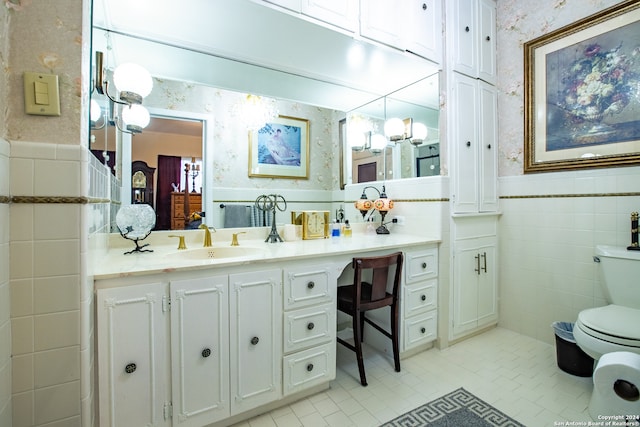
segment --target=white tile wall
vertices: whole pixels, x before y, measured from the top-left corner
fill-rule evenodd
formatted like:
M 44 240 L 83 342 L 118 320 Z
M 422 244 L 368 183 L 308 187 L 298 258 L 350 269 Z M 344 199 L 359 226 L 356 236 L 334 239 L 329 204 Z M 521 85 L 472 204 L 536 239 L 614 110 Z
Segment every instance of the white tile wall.
M 549 343 L 555 340 L 550 324 L 557 320 L 574 322 L 582 309 L 606 304 L 596 266 L 592 259 L 595 246 L 599 244 L 626 246 L 630 243 L 630 212 L 640 210 L 640 188 L 638 184 L 640 168 L 614 168 L 575 172 L 541 174 L 500 178 L 500 196 L 519 196 L 524 198 L 503 198 L 500 202 L 503 214 L 500 220 L 499 238 L 500 242 L 500 325 L 521 333 Z M 547 196 L 531 198 L 525 196 Z
M 10 225 L 9 216 L 9 203 L 0 203 L 0 426 L 11 425 L 12 411 L 11 388 L 12 381 L 11 338 L 10 305 L 11 300 L 9 282 L 9 229 Z M 10 147 L 8 142 L 0 138 L 0 197 L 9 197 L 9 161 Z

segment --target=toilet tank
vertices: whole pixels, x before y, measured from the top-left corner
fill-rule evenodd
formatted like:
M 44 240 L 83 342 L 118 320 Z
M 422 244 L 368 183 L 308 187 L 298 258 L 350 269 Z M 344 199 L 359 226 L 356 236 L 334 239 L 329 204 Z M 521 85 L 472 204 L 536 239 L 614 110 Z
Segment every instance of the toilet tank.
M 596 245 L 595 256 L 600 260 L 599 264 L 602 274 L 603 280 L 602 285 L 609 303 L 635 308 L 640 308 L 640 251 L 632 251 L 622 247 L 606 246 Z

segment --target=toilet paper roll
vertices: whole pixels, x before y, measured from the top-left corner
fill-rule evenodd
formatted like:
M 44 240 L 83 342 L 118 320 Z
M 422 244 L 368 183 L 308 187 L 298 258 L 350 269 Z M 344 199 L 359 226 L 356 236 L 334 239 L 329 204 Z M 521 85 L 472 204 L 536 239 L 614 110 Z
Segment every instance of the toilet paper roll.
M 640 403 L 640 354 L 629 352 L 614 352 L 604 354 L 599 360 L 593 375 L 594 389 L 592 403 L 598 408 L 589 408 L 601 413 L 603 409 L 608 413 L 596 415 L 618 415 L 637 414 Z

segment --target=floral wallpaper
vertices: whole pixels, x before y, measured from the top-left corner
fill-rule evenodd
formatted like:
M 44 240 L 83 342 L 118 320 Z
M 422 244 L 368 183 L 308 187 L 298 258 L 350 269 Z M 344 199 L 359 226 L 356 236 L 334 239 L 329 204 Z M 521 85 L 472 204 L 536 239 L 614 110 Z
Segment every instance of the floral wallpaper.
M 213 175 L 213 183 L 214 187 L 235 188 L 275 188 L 331 190 L 339 187 L 339 152 L 338 123 L 344 113 L 336 111 L 294 102 L 264 98 L 265 102 L 273 104 L 280 115 L 290 116 L 309 120 L 310 125 L 309 136 L 310 153 L 309 179 L 248 178 L 249 139 L 246 125 L 237 107 L 246 100 L 247 94 L 191 83 L 160 79 L 155 79 L 153 91 L 144 101 L 144 106 L 213 115 L 215 158 L 211 170 L 215 171 Z
M 4 123 L 6 123 L 5 135 L 8 140 L 17 140 L 66 144 L 79 144 L 81 140 L 82 93 L 81 80 L 83 70 L 81 50 L 89 44 L 82 41 L 83 10 L 78 0 L 35 1 L 29 0 L 3 0 L 3 7 L 0 17 L 4 23 L 11 19 L 11 31 L 1 34 L 0 58 L 8 86 L 8 96 L 0 96 L 1 100 L 7 100 L 7 104 L 3 106 Z M 61 116 L 41 116 L 25 114 L 22 75 L 24 71 L 39 72 L 58 75 L 60 96 Z M 11 46 L 11 68 L 6 65 L 7 46 Z M 54 31 L 39 31 L 34 25 L 49 29 Z
M 498 88 L 499 94 L 498 103 L 499 119 L 498 123 L 499 131 L 499 176 L 523 175 L 524 137 L 524 58 L 523 47 L 524 43 L 618 3 L 614 0 L 543 0 L 536 2 L 517 0 L 497 0 L 497 48 Z

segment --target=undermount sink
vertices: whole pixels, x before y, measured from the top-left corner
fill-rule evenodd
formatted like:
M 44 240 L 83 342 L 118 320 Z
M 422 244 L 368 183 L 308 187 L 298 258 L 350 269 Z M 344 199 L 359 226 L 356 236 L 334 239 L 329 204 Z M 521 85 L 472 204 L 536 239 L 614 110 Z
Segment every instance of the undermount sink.
M 236 246 L 214 247 L 205 247 L 194 249 L 181 250 L 167 254 L 166 256 L 171 258 L 194 259 L 222 259 L 240 257 L 253 256 L 258 255 L 264 252 L 263 248 Z

